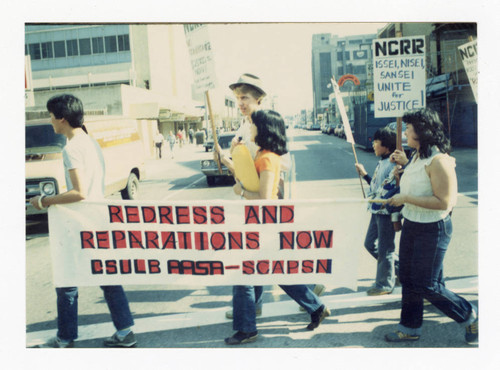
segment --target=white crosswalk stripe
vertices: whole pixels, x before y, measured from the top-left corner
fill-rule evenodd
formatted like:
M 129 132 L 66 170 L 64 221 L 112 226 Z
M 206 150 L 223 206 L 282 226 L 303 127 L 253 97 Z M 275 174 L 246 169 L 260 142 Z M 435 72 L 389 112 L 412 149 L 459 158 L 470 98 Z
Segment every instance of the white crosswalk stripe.
M 228 307 L 217 309 L 208 309 L 203 311 L 169 315 L 163 315 L 139 319 L 135 319 L 133 330 L 136 334 L 171 330 L 226 323 L 225 313 Z M 368 306 L 401 300 L 401 288 L 396 288 L 392 294 L 374 297 L 367 296 L 365 292 L 361 292 L 337 295 L 328 295 L 321 298 L 324 304 L 332 310 L 343 308 Z M 115 330 L 111 321 L 107 323 L 79 326 L 79 341 L 110 337 Z M 298 306 L 293 300 L 263 304 L 263 317 L 265 318 L 299 314 Z M 478 291 L 478 278 L 464 278 L 446 282 L 448 288 L 457 293 L 464 293 Z M 26 334 L 26 346 L 30 347 L 44 343 L 55 335 L 56 330 L 46 330 L 42 331 L 30 332 Z

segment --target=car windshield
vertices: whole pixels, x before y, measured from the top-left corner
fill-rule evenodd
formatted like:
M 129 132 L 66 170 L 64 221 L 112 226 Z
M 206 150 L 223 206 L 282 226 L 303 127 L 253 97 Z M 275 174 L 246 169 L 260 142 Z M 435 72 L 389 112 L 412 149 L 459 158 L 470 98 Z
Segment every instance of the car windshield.
M 66 137 L 60 134 L 56 134 L 53 129 L 52 125 L 48 124 L 46 125 L 30 125 L 26 126 L 25 139 L 27 153 L 35 153 L 60 152 L 66 143 Z
M 221 136 L 218 140 L 218 142 L 220 146 L 222 149 L 226 149 L 230 148 L 232 139 L 234 138 L 234 135 L 229 135 L 227 136 Z
M 387 125 L 390 129 L 391 129 L 396 131 L 397 129 L 397 122 L 392 122 Z M 402 122 L 402 131 L 404 132 L 406 129 L 406 123 L 404 122 Z

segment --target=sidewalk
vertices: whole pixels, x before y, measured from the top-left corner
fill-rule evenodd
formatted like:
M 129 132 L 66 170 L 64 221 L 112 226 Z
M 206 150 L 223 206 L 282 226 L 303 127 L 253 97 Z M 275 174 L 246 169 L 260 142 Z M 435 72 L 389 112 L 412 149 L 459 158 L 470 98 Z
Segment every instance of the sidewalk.
M 145 180 L 164 178 L 166 174 L 174 169 L 182 163 L 192 161 L 197 159 L 205 152 L 205 148 L 201 145 L 191 144 L 184 144 L 181 149 L 177 143 L 174 149 L 174 158 L 171 158 L 171 152 L 168 146 L 162 152 L 162 159 L 155 158 L 147 158 L 145 161 L 145 170 L 146 176 Z M 207 157 L 210 153 L 206 153 Z

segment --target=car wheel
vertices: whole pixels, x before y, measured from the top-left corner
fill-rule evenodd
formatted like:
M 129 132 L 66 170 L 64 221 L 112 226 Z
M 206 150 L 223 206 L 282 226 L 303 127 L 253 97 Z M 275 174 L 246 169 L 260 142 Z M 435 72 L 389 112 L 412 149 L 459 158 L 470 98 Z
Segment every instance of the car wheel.
M 127 185 L 123 190 L 122 188 L 121 193 L 122 199 L 131 200 L 137 199 L 139 191 L 139 181 L 137 177 L 134 173 L 130 173 L 127 183 Z
M 215 177 L 213 176 L 207 176 L 206 178 L 208 186 L 213 186 L 215 183 Z
M 205 146 L 205 152 L 208 152 L 209 151 L 207 146 L 206 148 Z

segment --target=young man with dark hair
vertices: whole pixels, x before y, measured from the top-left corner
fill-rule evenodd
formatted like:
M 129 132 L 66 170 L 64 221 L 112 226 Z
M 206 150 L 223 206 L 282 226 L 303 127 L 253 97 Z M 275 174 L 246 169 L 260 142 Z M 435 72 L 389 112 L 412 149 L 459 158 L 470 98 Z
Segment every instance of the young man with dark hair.
M 367 292 L 368 295 L 373 296 L 393 293 L 396 279 L 395 233 L 390 213 L 386 208 L 376 203 L 371 203 L 368 208 L 371 213 L 371 218 L 367 232 L 364 245 L 367 250 L 377 261 L 377 269 L 375 283 Z M 357 171 L 365 180 L 370 186 L 368 197 L 372 199 L 377 198 L 383 193 L 384 189 L 391 186 L 390 182 L 395 164 L 391 162 L 389 157 L 396 147 L 396 134 L 394 130 L 385 127 L 376 131 L 372 145 L 375 155 L 381 158 L 378 163 L 374 172 L 373 177 L 369 176 L 363 165 L 359 163 L 355 164 Z
M 55 133 L 66 135 L 67 143 L 63 150 L 63 161 L 67 188 L 66 192 L 52 196 L 38 196 L 31 199 L 30 203 L 37 209 L 43 209 L 52 205 L 72 203 L 87 199 L 104 199 L 104 181 L 105 171 L 103 155 L 99 146 L 95 140 L 88 135 L 83 122 L 84 113 L 82 101 L 69 93 L 50 98 L 47 103 L 47 107 Z M 133 347 L 136 343 L 135 334 L 130 330 L 134 323 L 129 307 L 128 301 L 122 286 L 101 286 L 110 312 L 113 323 L 117 331 L 112 337 L 105 340 L 104 345 L 111 347 Z M 58 328 L 57 335 L 41 347 L 62 348 L 72 347 L 74 341 L 78 335 L 78 287 L 56 287 L 58 313 L 57 322 Z

